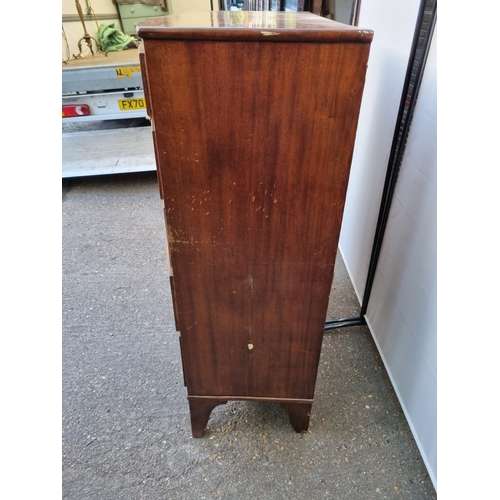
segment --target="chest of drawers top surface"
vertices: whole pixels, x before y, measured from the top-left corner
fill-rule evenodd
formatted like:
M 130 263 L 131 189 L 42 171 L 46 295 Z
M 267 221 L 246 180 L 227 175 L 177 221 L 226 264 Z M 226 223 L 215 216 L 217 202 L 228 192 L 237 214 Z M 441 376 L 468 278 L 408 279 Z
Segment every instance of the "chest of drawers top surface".
M 201 40 L 254 40 L 282 42 L 287 41 L 294 41 L 305 42 L 309 41 L 326 42 L 353 42 L 370 43 L 373 37 L 373 31 L 343 24 L 306 12 L 268 12 L 246 11 L 240 12 L 224 11 L 191 12 L 157 17 L 140 23 L 138 27 L 138 35 L 145 39 L 184 39 L 195 38 Z

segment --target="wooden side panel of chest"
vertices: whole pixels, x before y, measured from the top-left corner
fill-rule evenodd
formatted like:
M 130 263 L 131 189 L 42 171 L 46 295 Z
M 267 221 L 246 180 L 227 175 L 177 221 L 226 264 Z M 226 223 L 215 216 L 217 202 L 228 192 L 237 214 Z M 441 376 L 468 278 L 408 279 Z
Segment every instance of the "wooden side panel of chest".
M 202 434 L 212 407 L 230 399 L 276 401 L 288 410 L 296 431 L 306 430 L 313 397 L 325 321 L 369 48 L 369 43 L 294 43 L 202 40 L 194 39 L 145 39 L 141 59 L 151 105 L 160 188 L 164 201 L 177 329 L 181 337 L 183 368 L 190 406 L 194 437 Z

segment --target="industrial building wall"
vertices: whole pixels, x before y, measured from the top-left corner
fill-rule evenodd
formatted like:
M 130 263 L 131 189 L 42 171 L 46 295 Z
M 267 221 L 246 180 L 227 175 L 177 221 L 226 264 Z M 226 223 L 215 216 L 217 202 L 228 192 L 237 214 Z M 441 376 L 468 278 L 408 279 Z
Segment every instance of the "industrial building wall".
M 368 324 L 435 486 L 437 481 L 436 437 L 437 433 L 436 398 L 437 391 L 436 332 L 436 205 L 437 201 L 436 170 L 437 139 L 436 94 L 437 28 L 433 38 L 393 201 L 366 317 Z M 420 1 L 400 2 L 396 0 L 362 0 L 358 26 L 375 30 L 361 111 L 340 243 L 340 249 L 360 301 L 363 296 L 385 175 Z

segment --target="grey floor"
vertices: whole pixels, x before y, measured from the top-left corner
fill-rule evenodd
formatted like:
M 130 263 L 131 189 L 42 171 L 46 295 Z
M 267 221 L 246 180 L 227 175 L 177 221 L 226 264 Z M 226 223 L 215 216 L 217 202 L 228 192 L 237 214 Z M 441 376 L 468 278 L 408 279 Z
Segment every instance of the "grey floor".
M 309 432 L 299 435 L 292 430 L 286 414 L 275 405 L 234 401 L 213 410 L 204 438 L 194 440 L 190 434 L 189 413 L 181 369 L 178 336 L 175 330 L 166 264 L 165 229 L 155 173 L 64 179 L 62 191 L 63 237 L 63 435 L 62 456 L 63 500 L 272 499 L 376 499 L 380 498 L 433 499 L 437 496 L 367 327 L 352 327 L 325 334 Z M 341 317 L 358 315 L 359 306 L 345 267 L 338 257 L 328 315 Z

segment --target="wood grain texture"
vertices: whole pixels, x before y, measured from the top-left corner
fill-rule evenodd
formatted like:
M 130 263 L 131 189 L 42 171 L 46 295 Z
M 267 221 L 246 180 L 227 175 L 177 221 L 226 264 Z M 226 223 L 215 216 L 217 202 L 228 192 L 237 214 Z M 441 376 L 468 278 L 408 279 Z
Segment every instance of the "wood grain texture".
M 188 396 L 207 398 L 196 411 L 204 414 L 196 420 L 200 426 L 211 398 L 273 400 L 285 405 L 295 428 L 306 429 L 314 389 L 337 247 L 369 49 L 369 43 L 300 43 L 151 39 L 144 39 L 148 85 L 154 124 L 156 153 L 164 202 L 177 326 L 181 335 L 182 357 Z
M 208 422 L 211 412 L 216 406 L 227 403 L 227 401 L 219 399 L 213 399 L 211 400 L 189 400 L 190 416 L 191 422 L 192 436 L 195 438 L 199 438 L 203 436 L 205 428 Z
M 159 165 L 158 154 L 158 149 L 156 145 L 156 136 L 154 122 L 152 119 L 153 114 L 152 111 L 152 105 L 151 98 L 149 90 L 149 83 L 147 77 L 142 77 L 144 94 L 146 102 L 147 114 L 147 118 L 151 120 L 152 133 L 155 155 L 155 159 L 157 167 Z M 138 50 L 139 58 L 141 69 L 141 75 L 147 75 L 147 67 L 144 46 L 145 45 L 141 44 Z M 161 181 L 161 170 L 157 168 L 157 175 L 159 179 L 158 186 L 159 184 L 160 198 L 163 199 L 163 195 L 162 188 L 163 184 Z
M 279 406 L 283 408 L 289 414 L 289 418 L 292 426 L 297 433 L 304 432 L 308 430 L 312 405 L 312 404 L 284 403 L 279 403 Z

